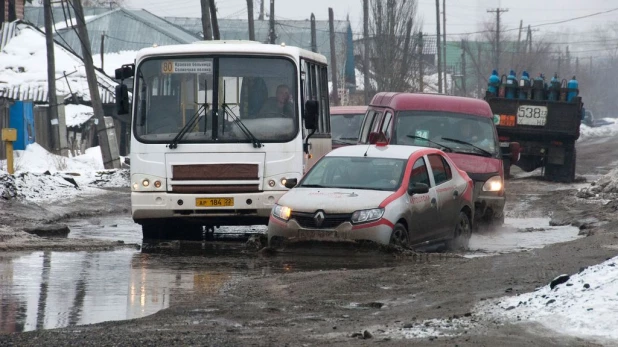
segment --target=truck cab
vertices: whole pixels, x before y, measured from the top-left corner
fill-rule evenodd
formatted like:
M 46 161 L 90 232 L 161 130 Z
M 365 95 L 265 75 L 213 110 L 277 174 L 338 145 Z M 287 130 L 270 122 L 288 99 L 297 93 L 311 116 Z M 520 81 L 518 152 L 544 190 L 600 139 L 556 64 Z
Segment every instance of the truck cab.
M 475 210 L 475 223 L 484 222 L 503 224 L 506 195 L 504 187 L 504 174 L 501 151 L 491 109 L 485 101 L 476 99 L 434 94 L 400 93 L 379 93 L 371 100 L 360 133 L 359 144 L 367 144 L 385 140 L 392 144 L 432 147 L 442 149 L 459 168 L 465 171 L 474 183 L 473 197 Z

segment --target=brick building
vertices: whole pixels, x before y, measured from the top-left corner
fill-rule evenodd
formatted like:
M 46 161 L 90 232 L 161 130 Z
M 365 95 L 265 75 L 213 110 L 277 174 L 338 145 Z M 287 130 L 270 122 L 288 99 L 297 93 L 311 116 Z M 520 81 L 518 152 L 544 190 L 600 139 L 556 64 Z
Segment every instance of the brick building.
M 24 19 L 24 5 L 26 0 L 0 0 L 0 9 L 3 11 L 0 11 L 0 23 L 5 22 L 9 22 L 13 21 L 17 19 Z

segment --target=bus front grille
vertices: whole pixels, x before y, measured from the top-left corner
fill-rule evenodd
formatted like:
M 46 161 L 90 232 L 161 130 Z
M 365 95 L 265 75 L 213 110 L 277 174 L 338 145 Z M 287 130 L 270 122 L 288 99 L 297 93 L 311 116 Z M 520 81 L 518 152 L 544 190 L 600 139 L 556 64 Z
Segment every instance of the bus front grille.
M 252 193 L 261 192 L 259 188 L 259 184 L 245 184 L 241 185 L 172 185 L 172 192 L 182 194 L 213 194 L 236 193 Z

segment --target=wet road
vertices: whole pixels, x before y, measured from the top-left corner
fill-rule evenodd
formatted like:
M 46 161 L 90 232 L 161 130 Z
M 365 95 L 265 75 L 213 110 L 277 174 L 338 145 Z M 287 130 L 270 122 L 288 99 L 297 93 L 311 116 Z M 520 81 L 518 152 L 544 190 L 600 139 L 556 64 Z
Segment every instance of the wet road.
M 245 249 L 244 242 L 217 241 L 208 243 L 194 242 L 173 242 L 153 248 L 144 245 L 144 250 L 130 249 L 102 252 L 53 252 L 12 253 L 0 255 L 0 333 L 28 331 L 144 317 L 167 307 L 174 302 L 175 296 L 188 294 L 211 295 L 225 288 L 226 284 L 244 276 L 267 276 L 274 273 L 319 270 L 377 268 L 397 265 L 400 261 L 390 255 L 371 250 L 363 250 L 346 248 L 333 251 L 322 247 L 298 250 L 273 257 L 263 257 Z M 577 227 L 548 227 L 549 219 L 508 219 L 501 230 L 487 234 L 474 235 L 471 241 L 471 250 L 465 257 L 487 256 L 541 247 L 551 243 L 567 241 L 577 238 Z M 77 219 L 69 222 L 70 238 L 96 238 L 141 245 L 141 229 L 127 216 L 108 216 L 94 219 Z M 247 233 L 263 231 L 263 227 L 240 229 Z M 225 234 L 239 229 L 222 229 Z

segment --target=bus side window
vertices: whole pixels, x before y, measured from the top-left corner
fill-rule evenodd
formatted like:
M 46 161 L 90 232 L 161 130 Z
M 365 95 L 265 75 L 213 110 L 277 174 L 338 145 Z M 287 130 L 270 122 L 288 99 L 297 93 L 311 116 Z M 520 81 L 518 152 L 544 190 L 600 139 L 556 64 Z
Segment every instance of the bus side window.
M 330 119 L 329 106 L 328 83 L 328 74 L 326 66 L 320 65 L 308 61 L 304 61 L 301 65 L 305 76 L 303 83 L 303 98 L 304 96 L 302 107 L 307 100 L 317 100 L 319 103 L 318 128 L 315 134 L 330 135 Z

